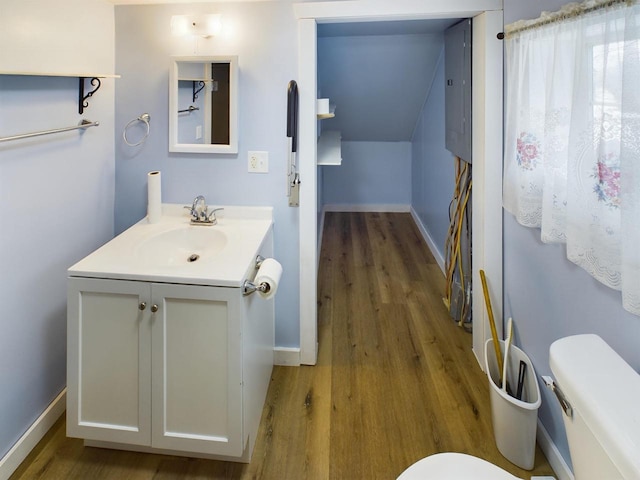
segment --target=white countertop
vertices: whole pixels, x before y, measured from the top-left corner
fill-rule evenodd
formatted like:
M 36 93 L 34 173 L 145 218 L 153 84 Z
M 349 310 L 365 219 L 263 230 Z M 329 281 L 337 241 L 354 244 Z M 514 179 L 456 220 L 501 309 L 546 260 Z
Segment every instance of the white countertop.
M 216 212 L 218 223 L 211 226 L 191 225 L 188 211 L 180 204 L 162 204 L 162 217 L 158 223 L 150 224 L 146 217 L 68 269 L 68 276 L 131 280 L 230 287 L 241 287 L 247 273 L 255 263 L 255 259 L 265 238 L 273 224 L 273 207 L 210 206 L 210 209 L 223 207 L 224 211 Z M 212 255 L 202 255 L 202 259 L 189 263 L 185 260 L 175 264 L 153 264 L 147 259 L 141 259 L 140 248 L 142 244 L 166 232 L 179 229 L 192 229 L 217 230 L 226 237 L 226 243 L 220 251 Z

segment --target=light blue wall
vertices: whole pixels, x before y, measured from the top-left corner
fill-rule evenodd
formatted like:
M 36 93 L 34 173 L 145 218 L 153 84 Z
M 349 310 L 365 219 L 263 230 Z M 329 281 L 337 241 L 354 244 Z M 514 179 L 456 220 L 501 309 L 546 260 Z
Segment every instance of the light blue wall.
M 275 222 L 274 233 L 276 258 L 282 263 L 284 271 L 276 302 L 276 345 L 286 347 L 299 347 L 299 278 L 298 209 L 289 207 L 286 195 L 286 97 L 288 81 L 297 76 L 297 26 L 290 2 L 254 2 L 216 3 L 214 11 L 223 15 L 223 21 L 232 31 L 231 35 L 194 40 L 170 36 L 170 16 L 177 14 L 212 13 L 211 5 L 198 3 L 145 6 L 116 6 L 116 69 L 122 76 L 116 90 L 116 189 L 115 222 L 118 233 L 146 215 L 146 174 L 151 170 L 160 170 L 162 174 L 162 194 L 164 202 L 188 204 L 199 194 L 205 195 L 208 204 L 267 205 L 274 207 Z M 168 153 L 168 81 L 170 55 L 193 55 L 195 50 L 201 55 L 239 55 L 239 153 L 235 155 L 217 155 Z M 151 114 L 151 134 L 145 144 L 134 148 L 125 146 L 120 137 L 124 124 L 144 112 Z M 249 150 L 269 151 L 269 174 L 251 174 L 247 172 L 247 154 Z
M 531 358 L 538 375 L 550 374 L 548 359 L 549 346 L 556 339 L 580 333 L 597 333 L 635 369 L 640 371 L 640 318 L 622 310 L 620 293 L 603 286 L 592 278 L 589 274 L 566 259 L 565 247 L 561 245 L 545 245 L 540 240 L 540 230 L 521 227 L 509 213 L 504 214 L 504 305 L 505 319 L 512 315 L 516 331 L 516 342 Z M 566 461 L 570 460 L 560 409 L 553 394 L 541 386 L 543 401 L 539 413 L 542 422 Z M 568 1 L 558 0 L 549 0 L 534 2 L 527 0 L 506 0 L 504 6 L 505 24 L 519 19 L 536 18 L 542 10 L 555 11 Z
M 432 81 L 443 42 L 442 33 L 407 34 L 349 35 L 346 28 L 339 36 L 319 37 L 318 42 L 318 85 L 322 95 L 336 105 L 336 117 L 321 122 L 321 129 L 341 131 L 343 165 L 320 167 L 321 204 L 333 206 L 409 206 L 412 201 L 411 193 L 412 189 L 411 137 Z
M 68 267 L 110 239 L 113 233 L 114 157 L 113 145 L 114 79 L 103 79 L 101 88 L 90 101 L 90 105 L 83 117 L 77 114 L 78 78 L 73 78 L 0 75 L 0 136 L 4 136 L 76 125 L 81 117 L 100 122 L 100 126 L 91 128 L 82 133 L 75 131 L 0 144 L 0 270 L 2 274 L 0 331 L 0 459 L 7 452 L 63 389 L 66 383 L 66 271 Z M 102 47 L 102 39 L 96 42 L 96 48 L 107 48 L 113 54 L 113 37 Z
M 324 97 L 328 97 L 336 107 L 336 118 L 323 121 L 323 128 L 341 131 L 345 141 L 410 141 L 420 109 L 428 90 L 442 43 L 442 34 L 413 34 L 409 35 L 375 35 L 328 37 L 318 39 L 318 85 Z
M 322 198 L 325 205 L 360 206 L 374 205 L 409 206 L 411 199 L 411 144 L 407 142 L 342 142 L 342 166 L 321 166 L 323 179 L 322 186 Z
M 444 246 L 449 224 L 448 212 L 455 185 L 453 156 L 445 147 L 445 99 L 444 56 L 442 51 L 432 81 L 428 96 L 424 104 L 412 138 L 412 194 L 411 205 L 425 229 L 437 247 L 439 256 L 444 256 Z

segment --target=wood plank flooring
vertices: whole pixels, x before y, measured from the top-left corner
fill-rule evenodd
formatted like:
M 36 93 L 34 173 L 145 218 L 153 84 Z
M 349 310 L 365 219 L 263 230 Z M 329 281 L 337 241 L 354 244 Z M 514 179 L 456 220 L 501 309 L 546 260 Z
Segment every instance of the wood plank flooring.
M 487 381 L 471 351 L 471 337 L 450 320 L 442 301 L 445 278 L 424 243 L 409 214 L 363 213 L 328 213 L 319 270 L 319 354 L 317 366 L 275 367 L 251 464 L 240 464 L 167 456 L 143 454 L 84 447 L 81 440 L 65 438 L 64 417 L 50 431 L 10 479 L 145 479 L 346 479 L 394 479 L 408 466 L 426 455 L 446 451 L 464 452 L 483 458 L 522 478 L 554 474 L 538 448 L 534 471 L 526 472 L 506 461 L 496 449 L 492 432 Z

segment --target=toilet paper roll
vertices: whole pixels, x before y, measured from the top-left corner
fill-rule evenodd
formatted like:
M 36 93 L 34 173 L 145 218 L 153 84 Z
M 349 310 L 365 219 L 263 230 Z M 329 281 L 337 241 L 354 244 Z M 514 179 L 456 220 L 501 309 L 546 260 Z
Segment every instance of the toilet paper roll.
M 282 273 L 282 266 L 278 261 L 272 258 L 266 258 L 262 263 L 257 273 L 254 282 L 256 286 L 265 283 L 270 287 L 267 292 L 258 291 L 263 298 L 268 299 L 273 297 L 277 290 Z
M 319 98 L 321 99 L 317 99 L 317 107 L 316 105 L 318 115 L 325 115 L 330 113 L 330 109 L 329 100 L 328 98 Z
M 161 216 L 161 171 L 153 171 L 148 173 L 148 200 L 147 217 L 149 223 L 158 223 Z

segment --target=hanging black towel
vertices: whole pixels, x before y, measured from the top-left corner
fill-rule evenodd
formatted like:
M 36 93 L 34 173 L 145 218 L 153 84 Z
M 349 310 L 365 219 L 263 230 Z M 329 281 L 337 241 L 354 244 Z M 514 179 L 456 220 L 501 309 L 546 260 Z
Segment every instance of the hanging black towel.
M 292 80 L 288 83 L 287 106 L 287 137 L 292 137 L 292 152 L 297 152 L 297 141 L 298 119 L 298 90 L 296 81 Z

